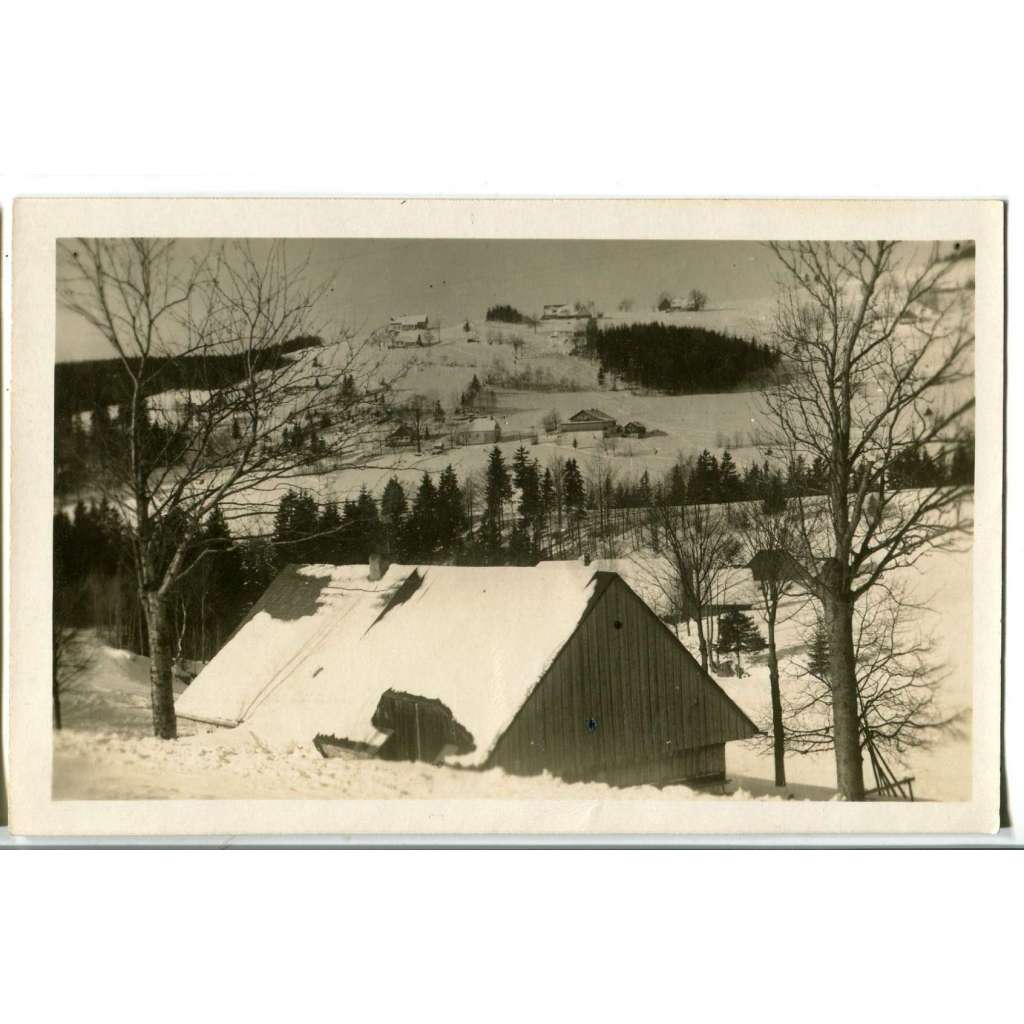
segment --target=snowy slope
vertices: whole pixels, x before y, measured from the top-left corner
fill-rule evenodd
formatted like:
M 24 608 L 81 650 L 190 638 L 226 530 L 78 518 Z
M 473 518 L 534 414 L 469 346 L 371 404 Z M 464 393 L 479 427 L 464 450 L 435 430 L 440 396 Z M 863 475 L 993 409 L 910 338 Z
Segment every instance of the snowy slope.
M 923 605 L 917 625 L 935 642 L 934 661 L 942 678 L 938 698 L 939 708 L 948 715 L 971 707 L 973 678 L 972 623 L 972 557 L 969 551 L 930 551 L 912 568 L 900 570 L 893 578 L 907 588 L 907 596 Z M 932 746 L 909 751 L 892 765 L 904 776 L 914 776 L 915 798 L 953 801 L 971 798 L 972 754 L 969 716 L 960 730 L 938 736 Z M 806 657 L 805 633 L 813 610 L 801 597 L 784 600 L 777 629 L 783 692 L 793 694 L 804 684 L 798 669 Z M 744 658 L 744 677 L 711 675 L 752 720 L 766 730 L 770 728 L 770 699 L 768 669 L 765 657 Z M 827 800 L 835 791 L 835 764 L 832 752 L 786 755 L 787 794 Z M 729 744 L 728 773 L 741 787 L 755 793 L 774 792 L 772 754 L 764 738 Z M 665 596 L 658 588 L 657 558 L 647 553 L 594 564 L 616 570 L 654 609 L 665 609 Z M 683 625 L 676 630 L 682 642 L 699 657 L 696 632 Z M 766 627 L 756 608 L 750 613 L 764 635 Z M 866 786 L 875 785 L 865 759 Z
M 389 762 L 352 755 L 324 759 L 309 745 L 271 748 L 245 726 L 182 736 L 173 742 L 153 738 L 147 697 L 148 660 L 98 645 L 90 636 L 91 665 L 64 697 L 66 728 L 54 736 L 53 789 L 55 799 L 361 799 L 416 798 L 605 799 L 686 800 L 699 799 L 750 799 L 750 792 L 733 788 L 702 792 L 682 786 L 616 789 L 600 784 L 568 784 L 549 775 L 523 777 L 508 775 L 497 769 L 478 771 L 409 762 Z M 182 719 L 178 724 L 184 733 L 190 724 Z

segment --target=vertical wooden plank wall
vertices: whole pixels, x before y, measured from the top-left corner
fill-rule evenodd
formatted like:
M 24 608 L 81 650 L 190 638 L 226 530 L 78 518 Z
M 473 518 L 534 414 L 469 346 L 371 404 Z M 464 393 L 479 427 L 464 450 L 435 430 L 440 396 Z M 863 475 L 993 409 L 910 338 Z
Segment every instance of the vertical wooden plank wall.
M 724 742 L 754 735 L 753 725 L 706 675 L 653 613 L 618 577 L 613 577 L 499 742 L 489 762 L 523 774 L 547 770 L 568 779 L 605 781 L 616 784 L 658 783 L 721 776 L 724 772 Z

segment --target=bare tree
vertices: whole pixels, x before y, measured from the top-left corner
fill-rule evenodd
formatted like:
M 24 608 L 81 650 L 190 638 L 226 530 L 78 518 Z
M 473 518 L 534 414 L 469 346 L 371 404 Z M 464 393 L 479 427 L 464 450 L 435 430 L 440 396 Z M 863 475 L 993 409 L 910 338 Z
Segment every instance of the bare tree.
M 787 553 L 795 547 L 798 525 L 794 504 L 782 495 L 769 492 L 759 499 L 731 510 L 731 521 L 753 571 L 760 600 L 760 612 L 767 627 L 767 651 L 772 717 L 771 733 L 773 746 L 775 786 L 785 786 L 785 736 L 776 628 L 782 599 L 796 588 Z
M 55 580 L 52 623 L 52 717 L 54 730 L 63 729 L 63 696 L 71 687 L 74 681 L 91 663 L 92 655 L 80 632 L 74 625 L 74 607 L 83 595 L 69 590 L 66 584 L 60 585 Z
M 902 762 L 907 751 L 930 746 L 939 736 L 960 731 L 966 712 L 962 709 L 944 708 L 937 694 L 947 673 L 936 660 L 934 638 L 920 627 L 921 608 L 908 600 L 904 586 L 887 583 L 873 589 L 855 609 L 853 631 L 858 670 L 859 746 L 870 753 L 873 764 L 890 756 Z M 796 671 L 804 685 L 787 699 L 784 712 L 787 746 L 797 754 L 834 750 L 833 698 L 830 680 L 829 633 L 819 611 L 807 632 L 809 655 Z
M 311 460 L 328 458 L 336 468 L 358 464 L 368 457 L 372 405 L 377 392 L 363 384 L 375 379 L 379 364 L 366 345 L 356 346 L 344 326 L 329 333 L 318 312 L 331 282 L 307 284 L 308 262 L 292 263 L 284 243 L 213 244 L 190 256 L 174 240 L 150 239 L 84 239 L 60 244 L 58 267 L 61 302 L 105 337 L 116 357 L 123 394 L 117 439 L 101 456 L 95 479 L 126 524 L 149 643 L 154 733 L 166 739 L 177 735 L 172 684 L 174 593 L 211 551 L 198 539 L 203 522 L 219 506 L 226 520 L 265 523 L 281 483 L 308 473 Z M 297 441 L 327 413 L 332 427 L 318 438 L 316 453 Z M 176 388 L 177 403 L 153 400 L 170 387 Z
M 890 488 L 889 470 L 901 452 L 926 450 L 942 460 L 955 443 L 974 402 L 972 382 L 973 315 L 962 294 L 946 288 L 953 265 L 934 249 L 923 257 L 916 247 L 884 242 L 771 244 L 788 280 L 774 322 L 775 341 L 785 355 L 776 385 L 765 397 L 776 430 L 768 443 L 791 460 L 817 460 L 826 478 L 823 496 L 797 499 L 798 536 L 792 549 L 801 585 L 821 603 L 830 639 L 830 680 L 838 788 L 845 799 L 862 800 L 864 791 L 857 694 L 857 667 L 853 626 L 855 605 L 891 571 L 914 564 L 927 548 L 954 542 L 958 531 L 971 525 L 951 514 L 971 488 L 939 485 L 911 491 Z
M 693 289 L 689 292 L 687 304 L 689 309 L 695 311 L 702 311 L 706 306 L 708 298 L 706 293 L 699 289 Z
M 693 619 L 696 624 L 702 669 L 708 671 L 711 648 L 710 625 L 704 621 L 713 618 L 713 607 L 721 594 L 723 570 L 733 563 L 739 551 L 739 544 L 722 509 L 707 505 L 690 505 L 670 506 L 659 502 L 650 509 L 651 529 L 657 533 L 663 558 L 648 566 L 649 582 L 658 588 L 667 601 L 669 608 L 677 617 Z
M 618 543 L 615 519 L 614 495 L 617 479 L 616 469 L 605 459 L 593 459 L 587 468 L 586 481 L 589 508 L 586 522 L 587 548 L 600 558 L 616 558 L 622 546 Z
M 423 427 L 425 422 L 431 414 L 432 402 L 428 396 L 416 393 L 412 395 L 404 404 L 401 409 L 401 417 L 408 424 L 414 435 L 417 453 L 422 452 L 422 443 Z

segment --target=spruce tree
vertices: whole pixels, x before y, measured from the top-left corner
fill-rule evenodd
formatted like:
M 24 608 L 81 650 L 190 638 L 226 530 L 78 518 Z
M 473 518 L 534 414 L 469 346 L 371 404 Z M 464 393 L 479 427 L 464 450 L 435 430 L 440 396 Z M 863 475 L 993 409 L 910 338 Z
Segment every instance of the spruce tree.
M 576 541 L 578 549 L 582 549 L 582 535 L 581 526 L 586 514 L 586 497 L 583 479 L 577 463 L 575 459 L 569 459 L 565 465 L 563 477 L 563 499 L 570 530 Z
M 541 492 L 539 464 L 534 461 L 526 464 L 522 471 L 520 487 L 521 494 L 520 505 L 521 526 L 530 531 L 530 535 L 536 540 L 542 527 L 543 511 Z
M 344 564 L 346 555 L 344 538 L 342 532 L 342 521 L 337 502 L 329 499 L 324 505 L 319 516 L 317 546 L 318 555 L 317 560 L 326 564 Z
M 543 523 L 543 528 L 546 532 L 550 530 L 550 518 L 556 503 L 556 491 L 554 479 L 551 469 L 547 467 L 544 471 L 540 487 L 540 498 Z
M 717 459 L 705 448 L 698 457 L 691 472 L 687 489 L 689 502 L 699 504 L 714 504 L 720 500 L 720 472 Z
M 482 530 L 487 547 L 492 551 L 496 551 L 501 545 L 504 527 L 504 502 L 510 498 L 512 493 L 511 482 L 500 448 L 495 445 L 489 456 L 485 477 L 485 509 Z
M 669 506 L 681 506 L 687 502 L 687 482 L 682 465 L 678 461 L 669 469 L 664 482 L 664 503 Z
M 752 618 L 737 609 L 733 609 L 719 617 L 717 648 L 721 654 L 736 654 L 737 674 L 742 674 L 741 657 L 742 652 L 756 652 L 764 649 L 767 645 Z
M 437 537 L 440 548 L 446 554 L 452 554 L 466 528 L 466 517 L 463 505 L 463 496 L 454 468 L 449 464 L 442 472 L 438 482 L 436 505 Z
M 377 503 L 364 484 L 361 488 L 356 503 L 356 508 L 358 524 L 357 543 L 356 553 L 358 562 L 366 562 L 371 554 L 379 550 L 382 542 L 382 530 Z
M 828 682 L 831 655 L 828 629 L 824 621 L 820 619 L 816 624 L 811 644 L 808 650 L 806 667 L 808 672 L 816 678 Z
M 424 472 L 420 485 L 414 498 L 411 511 L 406 520 L 404 534 L 404 545 L 405 557 L 413 561 L 430 561 L 438 545 L 437 490 L 429 474 Z
M 407 513 L 408 505 L 404 489 L 397 477 L 392 476 L 388 481 L 384 489 L 380 506 L 383 540 L 387 553 L 397 554 L 400 547 L 400 539 L 404 520 Z
M 520 445 L 516 450 L 513 457 L 512 466 L 512 481 L 516 489 L 522 490 L 523 485 L 523 478 L 529 464 L 529 456 L 527 451 L 524 446 Z
M 719 467 L 719 501 L 727 503 L 742 499 L 742 485 L 735 464 L 729 451 L 725 449 Z

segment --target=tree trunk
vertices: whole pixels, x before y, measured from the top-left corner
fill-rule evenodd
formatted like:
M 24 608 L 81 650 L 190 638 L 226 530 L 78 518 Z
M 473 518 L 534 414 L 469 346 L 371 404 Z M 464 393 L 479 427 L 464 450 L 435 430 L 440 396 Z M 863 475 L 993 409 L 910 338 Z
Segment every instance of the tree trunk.
M 53 682 L 53 726 L 56 731 L 60 731 L 62 727 L 60 684 L 55 670 Z
M 171 623 L 169 598 L 152 591 L 146 601 L 150 662 L 151 695 L 154 735 L 166 739 L 173 739 L 177 736 L 173 688 L 173 633 Z
M 853 636 L 853 601 L 847 596 L 829 594 L 825 603 L 830 649 L 830 684 L 832 695 L 832 714 L 838 790 L 845 800 L 864 801 L 863 765 L 860 743 L 860 728 L 855 651 Z
M 785 765 L 785 742 L 779 668 L 775 631 L 776 610 L 771 608 L 767 620 L 768 642 L 768 659 L 772 713 L 774 768 L 775 786 L 780 787 L 786 786 Z
M 697 627 L 701 664 L 703 671 L 707 674 L 709 662 L 708 644 L 705 635 L 702 614 L 698 611 L 697 615 L 695 616 Z

